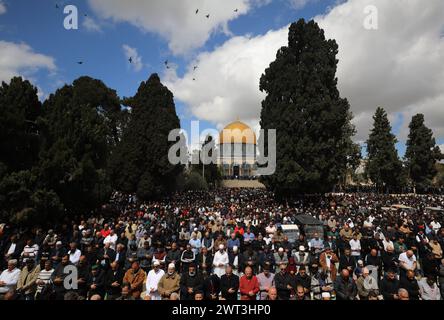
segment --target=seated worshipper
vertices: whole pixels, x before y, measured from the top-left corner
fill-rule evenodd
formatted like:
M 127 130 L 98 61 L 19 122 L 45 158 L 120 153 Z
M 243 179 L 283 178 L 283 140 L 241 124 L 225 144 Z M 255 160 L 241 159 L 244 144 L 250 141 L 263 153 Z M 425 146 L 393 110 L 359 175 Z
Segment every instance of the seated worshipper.
M 190 265 L 195 263 L 196 261 L 196 256 L 193 250 L 192 249 L 190 244 L 187 244 L 186 246 L 186 250 L 183 251 L 181 257 L 181 264 L 182 270 L 183 272 L 187 272 L 189 268 Z
M 106 243 L 103 248 L 99 249 L 97 256 L 99 263 L 101 266 L 103 270 L 108 270 L 111 262 L 115 261 L 116 256 L 116 252 L 110 247 L 111 243 Z
M 328 271 L 330 275 L 333 282 L 335 282 L 337 274 L 337 270 L 335 264 L 339 262 L 339 260 L 337 256 L 331 249 L 327 247 L 320 255 L 319 258 L 319 262 L 320 266 L 323 270 L 327 272 Z
M 324 293 L 328 293 L 330 294 L 334 291 L 333 282 L 328 272 L 326 272 L 321 269 L 314 273 L 311 274 L 313 274 L 311 278 L 311 291 L 313 296 L 313 300 L 322 300 L 322 294 Z
M 401 278 L 399 286 L 404 289 L 408 291 L 408 293 L 410 300 L 419 300 L 420 295 L 418 282 L 415 277 L 415 273 L 411 270 L 408 270 L 405 278 Z
M 197 233 L 195 232 L 194 231 L 191 235 L 191 240 L 190 238 L 189 243 L 191 247 L 191 249 L 195 255 L 198 255 L 200 251 L 202 243 L 200 242 L 202 241 L 197 238 Z
M 270 269 L 270 272 L 274 272 L 275 268 L 275 265 L 274 254 L 271 250 L 271 248 L 268 244 L 264 247 L 264 251 L 260 254 L 259 259 L 259 264 L 262 269 L 266 266 Z
M 280 300 L 290 300 L 290 298 L 295 292 L 295 282 L 292 277 L 286 270 L 287 266 L 285 263 L 281 263 L 279 267 L 280 268 L 280 272 L 276 273 L 274 279 L 275 286 L 277 290 L 278 294 Z
M 243 255 L 240 254 L 237 246 L 234 246 L 230 252 L 228 253 L 229 257 L 229 263 L 232 267 L 233 271 L 234 274 L 238 276 L 240 275 L 242 269 L 241 268 L 244 264 L 243 259 Z
M 227 247 L 229 251 L 229 252 L 233 250 L 234 246 L 235 247 L 239 248 L 240 246 L 240 241 L 238 237 L 237 238 L 236 233 L 232 232 L 234 233 L 231 233 L 231 237 L 227 242 Z
M 171 245 L 171 249 L 167 251 L 167 254 L 165 258 L 165 262 L 168 266 L 170 263 L 174 263 L 175 265 L 176 272 L 178 272 L 182 269 L 180 269 L 181 265 L 181 253 L 177 246 L 177 243 L 175 242 L 174 241 Z
M 87 282 L 88 294 L 89 300 L 93 295 L 98 295 L 102 298 L 104 298 L 105 294 L 105 275 L 104 271 L 100 269 L 99 265 L 95 265 L 91 267 L 91 271 L 88 277 Z
M 295 280 L 295 285 L 304 288 L 304 291 L 307 296 L 310 294 L 311 286 L 311 277 L 307 274 L 306 267 L 299 267 L 298 272 L 296 275 Z
M 34 259 L 28 258 L 26 261 L 26 265 L 21 271 L 19 279 L 17 283 L 17 291 L 21 296 L 20 298 L 23 300 L 33 300 L 36 292 L 36 282 L 38 278 L 40 271 L 40 266 L 36 264 Z
M 242 261 L 243 259 L 244 264 L 243 268 L 245 269 L 246 266 L 250 266 L 255 274 L 256 272 L 257 274 L 258 266 L 258 256 L 257 252 L 253 251 L 252 247 L 249 245 L 243 255 Z
M 221 290 L 220 287 L 220 278 L 215 274 L 214 274 L 204 277 L 203 289 L 204 295 L 206 300 L 214 301 L 219 300 L 219 295 Z
M 337 300 L 355 300 L 355 299 L 357 295 L 357 290 L 356 285 L 353 280 L 348 270 L 346 269 L 345 269 L 341 271 L 340 275 L 336 280 L 334 286 L 336 294 Z
M 50 296 L 51 292 L 48 292 L 49 290 L 51 276 L 54 271 L 52 267 L 52 262 L 51 260 L 47 260 L 44 265 L 44 269 L 40 271 L 36 282 L 37 286 L 36 293 L 36 300 L 50 300 Z
M 399 298 L 397 292 L 398 294 L 399 286 L 400 286 L 399 281 L 396 277 L 396 274 L 394 270 L 388 270 L 388 271 L 384 277 L 380 284 L 380 292 L 384 298 L 384 300 L 398 300 Z
M 131 243 L 133 244 L 130 244 L 128 249 L 126 252 L 126 259 L 124 260 L 125 264 L 125 268 L 126 270 L 129 269 L 134 261 L 138 260 L 138 254 L 140 249 L 139 249 L 135 243 Z
M 209 231 L 206 231 L 204 236 L 201 241 L 201 246 L 202 248 L 206 248 L 208 251 L 212 252 L 214 247 L 214 239 L 211 235 Z
M 224 249 L 224 245 L 220 244 L 218 249 L 220 249 L 214 254 L 213 265 L 214 273 L 219 277 L 221 277 L 224 273 L 225 275 L 225 269 L 229 262 L 229 259 L 228 254 Z
M 107 300 L 114 300 L 121 296 L 122 290 L 122 286 L 123 278 L 124 274 L 122 269 L 118 267 L 118 262 L 115 261 L 111 263 L 110 268 L 107 272 L 105 276 L 105 287 L 107 298 Z
M 30 239 L 25 243 L 27 243 L 23 250 L 21 254 L 21 258 L 23 262 L 26 262 L 27 258 L 36 259 L 39 250 L 39 246 L 37 244 L 36 245 L 32 239 Z
M 395 253 L 394 248 L 391 244 L 386 247 L 386 250 L 382 252 L 381 256 L 382 260 L 383 268 L 384 273 L 385 273 L 390 269 L 397 270 L 398 268 L 398 255 Z
M 163 268 L 165 267 L 166 255 L 165 249 L 163 247 L 159 246 L 155 252 L 153 258 L 153 262 L 157 261 L 159 262 L 161 267 Z
M 123 285 L 128 285 L 130 288 L 130 293 L 135 299 L 139 299 L 141 294 L 143 290 L 143 285 L 146 279 L 146 275 L 145 271 L 141 269 L 138 261 L 134 261 L 130 269 L 125 273 L 123 280 Z
M 346 248 L 345 247 L 344 252 L 339 259 L 339 270 L 347 269 L 351 274 L 354 270 L 355 270 L 357 262 L 354 257 L 352 257 L 350 248 Z
M 77 243 L 73 242 L 70 245 L 70 250 L 68 251 L 69 257 L 71 264 L 76 265 L 77 265 L 80 259 L 81 253 L 82 252 L 78 249 L 77 248 Z
M 87 260 L 86 256 L 81 256 L 79 260 L 79 262 L 77 266 L 78 277 L 77 284 L 78 285 L 77 292 L 82 298 L 86 299 L 88 291 L 87 282 L 90 272 L 90 264 L 89 266 Z
M 131 290 L 130 286 L 128 285 L 124 285 L 122 288 L 120 296 L 118 298 L 114 299 L 118 301 L 131 300 L 131 301 L 135 300 L 134 296 L 130 294 Z
M 283 262 L 286 266 L 289 263 L 288 256 L 284 250 L 284 248 L 280 247 L 278 250 L 278 252 L 274 253 L 274 260 L 276 265 L 281 265 Z
M 68 253 L 67 255 L 66 253 L 62 258 L 61 263 L 57 265 L 57 266 L 51 276 L 51 281 L 54 285 L 54 289 L 55 299 L 58 300 L 64 300 L 64 295 L 69 291 L 64 285 L 64 281 L 65 279 L 70 273 L 68 266 L 73 266 L 70 262 Z
M 293 252 L 292 255 L 293 258 L 296 265 L 296 266 L 301 267 L 305 267 L 309 266 L 311 262 L 311 258 L 309 253 L 305 252 L 305 247 L 301 245 L 300 247 L 299 245 L 299 251 Z
M 373 291 L 377 293 L 377 295 L 379 294 L 378 287 L 378 281 L 374 279 L 374 278 L 370 276 L 370 272 L 368 268 L 364 268 L 362 272 L 362 275 L 357 279 L 356 284 L 360 300 L 367 300 L 370 292 Z
M 137 253 L 137 258 L 140 264 L 140 266 L 145 272 L 149 272 L 154 254 L 154 248 L 150 247 L 149 241 L 145 241 L 140 249 L 139 247 Z M 181 257 L 177 258 L 180 259 L 180 258 Z
M 439 287 L 437 285 L 436 281 L 436 277 L 429 275 L 430 276 L 421 279 L 418 283 L 420 291 L 420 295 L 422 300 L 441 300 L 441 296 Z
M 400 254 L 398 260 L 399 260 L 400 274 L 400 278 L 405 277 L 406 275 L 407 270 L 412 270 L 415 272 L 417 268 L 417 260 L 412 250 L 407 250 L 407 251 Z
M 320 254 L 324 249 L 324 241 L 321 239 L 320 238 L 318 233 L 314 233 L 314 238 L 309 241 L 308 245 L 309 247 L 314 253 L 316 255 Z
M 158 291 L 163 300 L 171 300 L 171 298 L 172 294 L 176 293 L 177 295 L 180 291 L 180 275 L 176 272 L 175 265 L 174 263 L 169 263 L 167 273 L 163 275 L 158 284 Z
M 201 272 L 204 273 L 211 274 L 213 269 L 212 267 L 213 261 L 213 256 L 208 250 L 206 247 L 202 247 L 201 252 L 197 257 L 196 261 Z
M 12 259 L 8 261 L 8 265 L 7 269 L 3 271 L 0 275 L 0 300 L 4 299 L 6 294 L 10 291 L 14 291 L 18 283 L 21 271 L 16 267 L 17 265 L 17 260 L 13 259 Z
M 203 284 L 204 280 L 202 274 L 198 272 L 196 267 L 194 264 L 190 264 L 187 271 L 182 274 L 180 280 L 180 292 L 181 300 L 193 300 L 196 292 L 202 292 L 203 288 Z
M 224 300 L 232 301 L 233 300 L 237 300 L 237 296 L 239 289 L 239 276 L 235 274 L 234 275 L 233 268 L 231 265 L 227 265 L 226 269 L 225 274 L 221 276 L 220 283 L 221 295 Z
M 270 272 L 270 268 L 268 265 L 264 265 L 262 273 L 258 274 L 257 277 L 259 283 L 260 293 L 260 300 L 266 300 L 269 292 L 269 288 L 274 287 L 274 274 Z
M 256 296 L 259 292 L 259 286 L 257 278 L 253 273 L 253 271 L 252 267 L 248 266 L 247 266 L 244 271 L 244 275 L 241 277 L 240 281 L 240 285 L 239 287 L 241 296 L 241 300 L 256 300 Z
M 156 260 L 156 261 L 153 262 L 153 269 L 148 273 L 146 281 L 146 294 L 150 296 L 151 300 L 161 300 L 161 295 L 158 290 L 158 284 L 161 278 L 164 276 L 165 272 L 161 269 L 160 268 L 160 262 Z

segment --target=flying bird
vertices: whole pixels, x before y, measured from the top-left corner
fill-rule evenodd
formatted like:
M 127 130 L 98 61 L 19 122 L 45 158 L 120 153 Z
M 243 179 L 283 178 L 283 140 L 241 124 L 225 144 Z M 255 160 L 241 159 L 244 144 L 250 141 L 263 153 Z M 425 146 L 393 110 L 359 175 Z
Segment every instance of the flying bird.
M 131 63 L 133 62 L 133 60 L 131 56 L 128 61 Z
M 163 63 L 166 65 L 168 65 L 168 60 L 167 60 Z
M 194 72 L 198 67 L 199 66 L 194 66 Z
M 83 61 L 76 62 L 80 65 L 84 64 L 83 63 Z
M 205 16 L 207 17 L 206 18 L 210 19 L 208 18 L 210 18 L 210 14 L 209 14 Z
M 196 9 L 195 14 L 198 14 L 199 10 L 200 9 Z
M 196 81 L 195 77 L 194 79 L 193 77 L 193 81 Z
M 238 9 L 235 9 L 234 12 L 238 12 Z

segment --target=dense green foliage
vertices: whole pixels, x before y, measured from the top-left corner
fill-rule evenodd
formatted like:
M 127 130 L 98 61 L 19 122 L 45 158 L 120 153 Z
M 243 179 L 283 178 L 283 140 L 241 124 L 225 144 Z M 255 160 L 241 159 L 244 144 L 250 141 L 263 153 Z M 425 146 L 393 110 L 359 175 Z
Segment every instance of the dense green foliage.
M 307 23 L 302 19 L 290 26 L 288 46 L 281 48 L 277 53 L 276 59 L 265 72 L 260 81 L 260 90 L 268 94 L 262 103 L 261 122 L 262 129 L 277 129 L 276 151 L 277 169 L 274 175 L 264 176 L 262 180 L 266 186 L 280 194 L 330 192 L 344 175 L 349 164 L 359 158 L 360 150 L 351 140 L 355 130 L 350 121 L 352 117 L 348 101 L 340 97 L 336 75 L 338 46 L 334 40 L 326 40 L 322 29 L 313 21 Z M 267 155 L 267 136 L 265 136 L 265 150 Z

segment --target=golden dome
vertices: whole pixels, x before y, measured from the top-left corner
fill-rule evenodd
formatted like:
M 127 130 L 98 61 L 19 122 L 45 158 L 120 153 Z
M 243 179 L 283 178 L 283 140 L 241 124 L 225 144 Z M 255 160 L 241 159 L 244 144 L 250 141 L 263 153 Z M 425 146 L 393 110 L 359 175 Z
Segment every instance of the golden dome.
M 240 121 L 236 121 L 231 123 L 224 128 L 220 133 L 219 140 L 219 144 L 230 143 L 251 143 L 251 140 L 253 140 L 253 144 L 257 145 L 256 136 L 254 132 L 249 126 L 244 123 Z M 224 139 L 224 135 L 227 139 Z

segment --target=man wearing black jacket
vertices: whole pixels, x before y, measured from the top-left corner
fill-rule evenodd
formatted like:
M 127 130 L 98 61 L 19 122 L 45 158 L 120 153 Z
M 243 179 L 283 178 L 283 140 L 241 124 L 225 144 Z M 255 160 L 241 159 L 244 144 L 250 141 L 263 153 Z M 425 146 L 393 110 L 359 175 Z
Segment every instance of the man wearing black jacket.
M 89 275 L 90 271 L 90 267 L 88 264 L 87 258 L 85 256 L 81 256 L 79 260 L 79 263 L 77 267 L 78 273 L 78 283 L 77 281 L 78 287 L 78 295 L 86 299 L 88 290 L 87 286 L 87 282 Z
M 355 300 L 355 299 L 357 295 L 357 287 L 350 275 L 349 271 L 347 269 L 343 269 L 345 270 L 342 270 L 340 275 L 336 280 L 334 286 L 336 292 L 337 298 L 337 300 Z
M 418 282 L 415 278 L 415 274 L 412 270 L 408 270 L 406 274 L 406 277 L 400 279 L 399 287 L 407 290 L 408 291 L 410 300 L 419 300 L 420 293 L 419 288 Z
M 356 266 L 356 260 L 351 256 L 351 252 L 350 248 L 345 248 L 344 250 L 344 254 L 342 255 L 341 256 L 339 260 L 339 271 L 346 269 L 351 273 L 355 270 Z
M 87 282 L 88 292 L 88 298 L 90 298 L 94 295 L 100 295 L 103 300 L 105 293 L 105 274 L 103 270 L 97 265 L 93 266 L 92 266 Z
M 221 277 L 220 284 L 222 298 L 229 301 L 236 300 L 237 300 L 237 298 L 239 287 L 239 278 L 237 275 L 233 274 L 233 269 L 231 265 L 226 266 L 226 273 Z
M 104 270 L 108 270 L 111 262 L 115 261 L 116 256 L 116 252 L 112 249 L 110 247 L 110 243 L 106 243 L 103 248 L 99 249 L 98 255 L 98 259 L 100 264 L 103 269 Z
M 219 295 L 221 290 L 220 287 L 220 278 L 215 274 L 213 274 L 209 276 L 204 280 L 203 287 L 204 295 L 206 300 L 215 301 L 219 300 Z
M 107 300 L 114 300 L 121 296 L 123 276 L 124 276 L 123 272 L 119 267 L 118 263 L 115 261 L 115 262 L 111 263 L 110 268 L 107 272 L 105 276 L 105 289 L 107 296 Z
M 291 293 L 295 291 L 294 283 L 292 287 L 293 280 L 290 274 L 286 272 L 286 267 L 288 266 L 284 263 L 280 263 L 280 272 L 276 274 L 274 278 L 275 286 L 277 290 L 278 296 L 280 300 L 289 300 L 290 298 Z
M 180 280 L 180 284 L 181 298 L 183 300 L 194 300 L 194 294 L 198 291 L 203 291 L 203 276 L 197 272 L 197 268 L 194 264 L 190 264 L 188 270 L 183 273 Z
M 381 282 L 380 286 L 380 291 L 384 298 L 384 300 L 398 300 L 398 291 L 400 286 L 399 282 L 400 281 L 396 279 L 396 275 L 394 270 L 388 270 L 387 274 L 386 275 Z
M 165 264 L 168 265 L 171 263 L 174 263 L 175 265 L 175 270 L 180 270 L 181 263 L 180 258 L 181 260 L 181 253 L 179 249 L 177 247 L 177 243 L 175 242 L 174 241 L 171 245 L 171 249 L 167 252 L 165 260 Z

